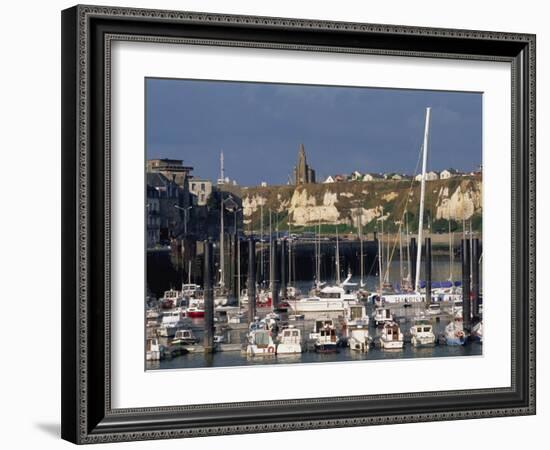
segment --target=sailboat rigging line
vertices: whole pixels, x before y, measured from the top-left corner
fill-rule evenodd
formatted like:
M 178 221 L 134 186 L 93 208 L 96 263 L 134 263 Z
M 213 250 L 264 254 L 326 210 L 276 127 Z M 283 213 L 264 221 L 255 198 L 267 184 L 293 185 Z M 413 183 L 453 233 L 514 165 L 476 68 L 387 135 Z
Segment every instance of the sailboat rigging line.
M 402 230 L 404 220 L 407 213 L 407 208 L 410 197 L 414 187 L 415 179 L 413 176 L 406 196 L 403 200 L 404 205 L 403 212 L 401 218 L 399 222 L 398 233 Z M 423 153 L 423 146 L 421 145 L 416 165 L 414 172 L 415 174 L 418 172 Z M 389 257 L 390 264 L 393 258 L 399 239 L 395 238 L 393 246 L 390 253 Z M 385 270 L 384 279 L 389 278 L 390 265 L 389 263 Z

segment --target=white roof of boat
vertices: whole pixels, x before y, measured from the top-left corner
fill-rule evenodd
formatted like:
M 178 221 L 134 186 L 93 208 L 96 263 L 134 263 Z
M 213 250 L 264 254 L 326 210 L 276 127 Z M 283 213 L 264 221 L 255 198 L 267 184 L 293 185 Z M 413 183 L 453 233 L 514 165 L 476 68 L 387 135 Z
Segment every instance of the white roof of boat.
M 321 292 L 326 293 L 343 293 L 344 291 L 344 289 L 342 287 L 338 286 L 328 286 L 321 289 Z

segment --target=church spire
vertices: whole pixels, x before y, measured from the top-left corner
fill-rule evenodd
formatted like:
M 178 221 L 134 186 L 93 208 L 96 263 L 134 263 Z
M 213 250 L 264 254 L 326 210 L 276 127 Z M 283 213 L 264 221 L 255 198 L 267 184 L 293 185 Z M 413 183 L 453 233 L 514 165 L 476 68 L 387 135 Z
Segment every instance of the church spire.
M 299 148 L 297 164 L 294 170 L 294 177 L 296 185 L 300 184 L 309 183 L 315 183 L 315 171 L 308 166 L 307 161 L 304 144 L 302 143 Z

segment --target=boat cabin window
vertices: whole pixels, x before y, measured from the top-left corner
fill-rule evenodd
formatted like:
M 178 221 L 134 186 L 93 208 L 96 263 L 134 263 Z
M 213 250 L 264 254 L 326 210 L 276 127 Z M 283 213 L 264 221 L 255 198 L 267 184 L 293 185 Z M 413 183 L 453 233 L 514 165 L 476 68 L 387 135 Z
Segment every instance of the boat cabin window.
M 320 298 L 331 299 L 339 299 L 340 297 L 340 293 L 338 292 L 321 292 L 319 295 Z
M 296 337 L 299 336 L 299 332 L 296 330 L 295 329 L 292 333 L 292 336 Z
M 422 327 L 417 327 L 417 332 L 422 332 Z
M 260 331 L 255 333 L 255 341 L 256 345 L 261 346 L 267 346 L 269 343 L 269 336 L 267 332 L 264 332 Z
M 358 319 L 362 317 L 362 307 L 353 307 L 352 306 L 350 315 L 352 319 Z
M 424 332 L 430 332 L 431 331 L 431 327 L 424 327 Z

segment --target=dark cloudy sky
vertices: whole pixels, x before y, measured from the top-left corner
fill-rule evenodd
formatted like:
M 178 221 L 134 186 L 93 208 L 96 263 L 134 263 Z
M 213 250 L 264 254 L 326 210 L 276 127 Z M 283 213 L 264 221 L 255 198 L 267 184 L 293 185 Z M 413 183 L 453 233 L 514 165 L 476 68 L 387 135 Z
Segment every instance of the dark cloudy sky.
M 414 173 L 422 141 L 426 106 L 432 106 L 428 168 L 432 171 L 449 167 L 470 172 L 482 163 L 482 94 L 477 93 L 277 84 L 163 79 L 146 79 L 146 158 L 177 158 L 194 167 L 194 176 L 216 180 L 219 173 L 219 153 L 224 151 L 226 175 L 244 185 L 255 185 L 264 180 L 273 185 L 286 183 L 294 165 L 300 143 L 304 143 L 309 163 L 316 171 L 318 178 L 355 171 Z

